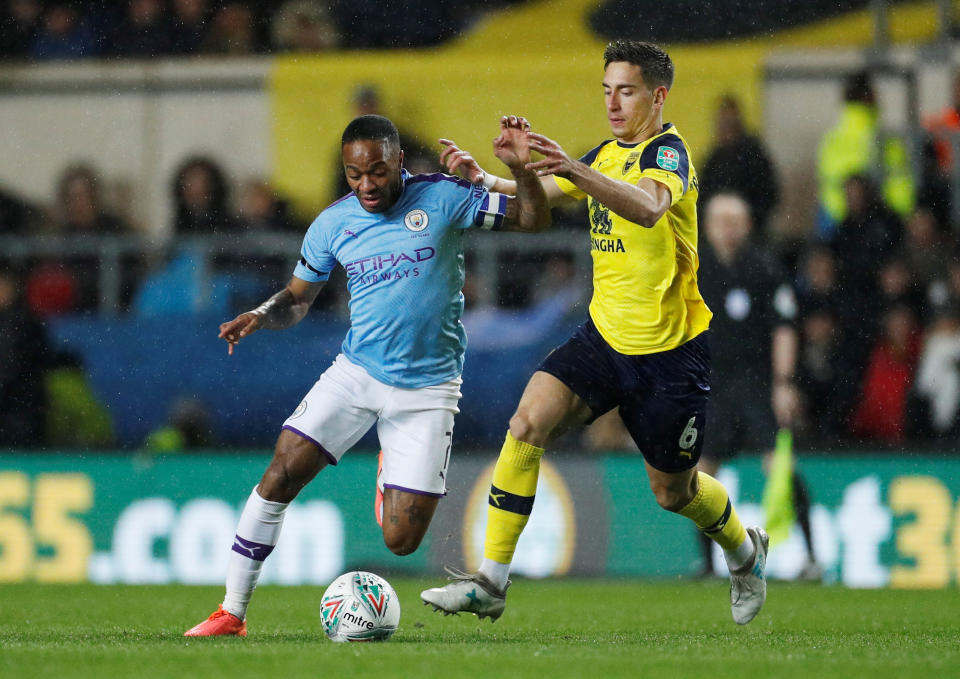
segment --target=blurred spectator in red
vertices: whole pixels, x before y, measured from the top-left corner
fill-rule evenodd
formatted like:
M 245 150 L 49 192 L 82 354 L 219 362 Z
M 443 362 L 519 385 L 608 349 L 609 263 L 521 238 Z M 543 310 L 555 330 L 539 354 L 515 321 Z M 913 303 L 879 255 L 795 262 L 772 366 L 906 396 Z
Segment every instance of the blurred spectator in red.
M 215 161 L 206 156 L 193 156 L 184 161 L 177 170 L 173 184 L 173 194 L 175 205 L 174 233 L 183 236 L 232 231 L 236 227 L 228 206 L 228 186 L 225 173 Z
M 31 308 L 43 315 L 75 311 L 92 311 L 100 306 L 100 282 L 101 258 L 95 253 L 67 253 L 62 259 L 42 262 L 30 274 L 27 287 Z M 58 234 L 70 237 L 87 237 L 124 234 L 129 231 L 128 225 L 119 217 L 107 209 L 102 198 L 102 182 L 95 168 L 84 163 L 78 163 L 65 168 L 57 182 L 57 203 L 55 213 L 55 229 Z M 126 279 L 132 273 L 129 266 L 124 266 L 119 274 Z
M 920 433 L 936 438 L 948 437 L 955 440 L 960 434 L 960 312 L 956 309 L 948 309 L 941 313 L 928 329 L 918 367 L 914 387 L 914 395 L 922 406 L 921 413 Z
M 273 18 L 272 33 L 273 46 L 282 51 L 305 52 L 321 52 L 334 49 L 339 45 L 340 39 L 335 22 L 329 11 L 329 3 L 312 0 L 289 0 L 276 11 Z
M 906 413 L 907 399 L 919 353 L 920 337 L 914 313 L 907 305 L 897 304 L 884 313 L 881 327 L 882 334 L 870 354 L 859 400 L 853 411 L 850 428 L 851 434 L 859 439 L 881 443 L 894 444 L 903 442 L 906 426 Z
M 7 58 L 21 59 L 27 56 L 40 24 L 43 7 L 39 0 L 6 0 L 0 10 L 0 59 Z
M 160 56 L 168 54 L 173 50 L 173 31 L 163 0 L 129 0 L 124 17 L 117 27 L 112 39 L 112 52 L 122 57 L 139 57 L 143 58 Z
M 254 14 L 248 6 L 241 2 L 227 2 L 215 13 L 202 47 L 202 52 L 209 54 L 232 55 L 248 55 L 257 52 L 257 38 L 254 23 Z
M 714 122 L 715 142 L 699 175 L 700 181 L 700 204 L 705 206 L 713 195 L 723 191 L 731 191 L 744 197 L 749 205 L 754 224 L 753 237 L 763 241 L 768 224 L 770 213 L 779 200 L 779 188 L 776 170 L 762 141 L 757 137 L 746 132 L 738 100 L 729 93 L 721 98 L 715 114 Z
M 77 309 L 80 295 L 78 281 L 72 267 L 63 262 L 51 261 L 44 261 L 35 266 L 26 277 L 25 286 L 25 301 L 31 313 L 41 317 L 71 312 Z
M 194 54 L 199 52 L 206 37 L 209 25 L 210 11 L 207 0 L 173 0 L 172 5 L 173 10 L 172 31 L 172 53 L 177 54 Z
M 48 344 L 45 330 L 39 321 L 25 308 L 19 289 L 19 280 L 10 272 L 0 268 L 0 368 L 0 447 L 37 447 L 43 445 L 43 436 L 46 412 L 44 381 L 48 360 Z
M 46 9 L 40 27 L 30 49 L 30 57 L 39 60 L 60 60 L 84 58 L 96 55 L 98 51 L 94 33 L 84 21 L 76 4 L 72 2 L 52 2 Z

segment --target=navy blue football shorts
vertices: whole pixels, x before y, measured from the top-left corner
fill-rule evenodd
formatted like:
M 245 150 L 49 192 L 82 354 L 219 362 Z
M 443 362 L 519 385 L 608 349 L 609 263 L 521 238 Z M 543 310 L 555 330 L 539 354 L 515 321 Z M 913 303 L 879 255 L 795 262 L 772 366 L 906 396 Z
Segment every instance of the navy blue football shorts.
M 553 375 L 567 386 L 591 408 L 592 420 L 617 407 L 622 420 L 647 462 L 657 470 L 670 473 L 685 471 L 697 465 L 703 445 L 707 403 L 709 394 L 710 360 L 708 331 L 672 350 L 642 355 L 624 355 L 614 350 L 601 336 L 592 321 L 588 319 L 567 342 L 550 353 L 540 365 L 539 370 Z

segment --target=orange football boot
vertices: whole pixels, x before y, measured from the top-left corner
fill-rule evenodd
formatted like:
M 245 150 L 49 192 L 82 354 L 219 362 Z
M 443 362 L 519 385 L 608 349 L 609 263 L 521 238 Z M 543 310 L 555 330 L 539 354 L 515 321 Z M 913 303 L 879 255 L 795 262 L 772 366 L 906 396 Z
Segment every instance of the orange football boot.
M 378 467 L 376 484 L 375 503 L 374 509 L 375 511 L 375 517 L 378 525 L 382 527 L 383 521 L 383 487 L 381 477 L 382 477 L 383 463 L 383 451 L 381 450 L 378 456 Z
M 222 605 L 219 605 L 217 610 L 204 621 L 185 632 L 184 637 L 232 636 L 247 637 L 246 621 L 239 618 L 223 609 Z

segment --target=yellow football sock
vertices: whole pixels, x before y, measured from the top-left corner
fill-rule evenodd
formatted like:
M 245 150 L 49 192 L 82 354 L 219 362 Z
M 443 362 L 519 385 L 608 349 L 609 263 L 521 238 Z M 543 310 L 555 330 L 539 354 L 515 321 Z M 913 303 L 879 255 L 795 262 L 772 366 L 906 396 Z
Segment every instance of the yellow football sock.
M 722 484 L 714 478 L 702 472 L 698 472 L 698 492 L 692 501 L 681 509 L 678 513 L 692 520 L 701 531 L 717 543 L 727 552 L 732 552 L 743 544 L 747 536 L 746 531 L 732 506 L 726 490 Z
M 517 440 L 508 432 L 495 467 L 488 503 L 484 558 L 508 565 L 512 560 L 518 540 L 528 520 L 533 506 L 539 473 L 540 459 L 545 450 Z

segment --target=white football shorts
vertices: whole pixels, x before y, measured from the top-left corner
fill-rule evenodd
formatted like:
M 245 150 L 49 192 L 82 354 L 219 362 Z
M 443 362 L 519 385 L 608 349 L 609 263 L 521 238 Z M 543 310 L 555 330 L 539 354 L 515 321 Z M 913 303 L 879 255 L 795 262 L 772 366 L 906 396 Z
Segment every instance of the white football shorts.
M 389 386 L 375 379 L 363 368 L 340 354 L 314 385 L 282 427 L 317 444 L 333 466 L 375 423 L 383 455 L 382 487 L 441 498 L 446 493 L 446 477 L 452 443 L 454 417 L 458 412 L 461 378 L 428 387 L 407 389 Z

